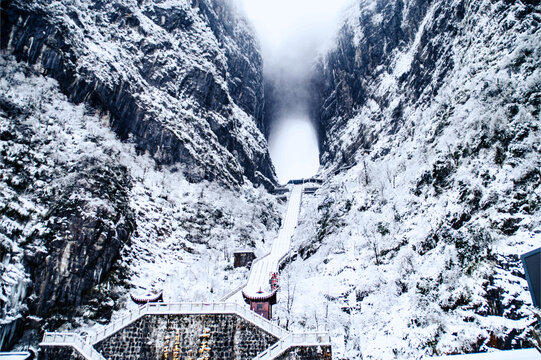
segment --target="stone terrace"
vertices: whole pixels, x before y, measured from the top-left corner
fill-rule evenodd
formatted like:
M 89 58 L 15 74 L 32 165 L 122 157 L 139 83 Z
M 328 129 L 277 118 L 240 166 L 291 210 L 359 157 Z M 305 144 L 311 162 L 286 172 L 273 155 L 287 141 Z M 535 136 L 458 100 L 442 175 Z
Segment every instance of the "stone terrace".
M 99 331 L 83 338 L 76 334 L 46 333 L 41 344 L 40 359 L 51 360 L 73 359 L 98 360 L 152 360 L 173 359 L 173 352 L 176 347 L 181 358 L 185 358 L 190 350 L 196 355 L 202 341 L 202 334 L 207 331 L 211 359 L 245 360 L 256 359 L 260 360 L 275 359 L 305 359 L 324 360 L 331 359 L 331 350 L 330 339 L 327 334 L 310 333 L 292 334 L 277 326 L 246 308 L 234 303 L 170 303 L 150 303 Z

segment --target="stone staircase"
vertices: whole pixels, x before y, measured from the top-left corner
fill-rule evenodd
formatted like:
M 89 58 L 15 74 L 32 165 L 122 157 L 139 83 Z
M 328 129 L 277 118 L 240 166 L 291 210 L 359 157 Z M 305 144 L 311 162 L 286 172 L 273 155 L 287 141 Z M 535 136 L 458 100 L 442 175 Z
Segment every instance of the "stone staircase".
M 57 347 L 71 347 L 75 349 L 81 356 L 88 360 L 106 360 L 100 353 L 95 350 L 93 346 L 80 336 L 74 333 L 54 333 L 46 332 L 41 343 L 40 342 L 40 347 L 54 346 Z
M 328 333 L 294 333 L 286 336 L 266 350 L 256 356 L 253 360 L 268 360 L 275 359 L 286 351 L 294 347 L 319 346 L 331 345 Z
M 220 300 L 225 301 L 232 301 L 241 304 L 245 302 L 241 292 L 254 296 L 259 290 L 269 294 L 271 291 L 269 284 L 270 273 L 277 272 L 282 261 L 288 256 L 291 245 L 291 239 L 298 222 L 298 218 L 301 204 L 304 185 L 302 184 L 289 185 L 291 194 L 289 198 L 288 205 L 282 226 L 277 237 L 273 242 L 270 252 L 252 263 L 248 280 L 245 284 L 226 295 Z
M 298 184 L 293 184 L 286 214 L 283 226 L 277 238 L 273 243 L 271 252 L 253 263 L 248 282 L 225 296 L 220 303 L 149 303 L 129 313 L 129 314 L 92 334 L 82 337 L 77 334 L 69 333 L 45 333 L 41 347 L 70 347 L 74 349 L 86 360 L 106 360 L 97 350 L 93 347 L 147 315 L 165 316 L 170 315 L 198 315 L 221 314 L 234 314 L 276 338 L 279 340 L 256 356 L 252 360 L 268 360 L 275 359 L 292 349 L 312 347 L 319 352 L 323 346 L 329 349 L 325 354 L 330 355 L 330 336 L 326 333 L 291 333 L 252 311 L 247 308 L 241 295 L 241 290 L 254 293 L 259 289 L 264 288 L 268 281 L 269 272 L 277 270 L 281 262 L 287 257 L 291 244 L 291 238 L 297 224 L 304 187 L 304 181 Z M 313 355 L 315 359 L 324 358 Z
M 147 315 L 162 315 L 233 314 L 238 316 L 279 339 L 275 344 L 256 356 L 253 360 L 266 360 L 275 359 L 289 349 L 296 347 L 319 346 L 330 346 L 330 336 L 326 333 L 291 333 L 237 303 L 224 302 L 220 303 L 150 303 L 145 305 L 98 331 L 83 337 L 74 333 L 45 333 L 40 347 L 44 348 L 51 347 L 70 347 L 76 350 L 85 360 L 106 360 L 93 346 L 120 331 L 136 321 Z

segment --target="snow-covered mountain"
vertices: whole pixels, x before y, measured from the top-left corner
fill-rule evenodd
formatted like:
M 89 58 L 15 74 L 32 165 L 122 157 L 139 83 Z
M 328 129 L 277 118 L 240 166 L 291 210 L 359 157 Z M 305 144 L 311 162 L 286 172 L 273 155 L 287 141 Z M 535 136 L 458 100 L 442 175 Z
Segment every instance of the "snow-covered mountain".
M 255 188 L 250 182 L 231 190 L 215 182 L 190 183 L 175 167 L 161 166 L 147 154 L 138 154 L 136 143 L 122 143 L 92 107 L 71 104 L 54 79 L 43 77 L 27 66 L 9 57 L 1 57 L 0 134 L 2 176 L 0 198 L 0 248 L 2 283 L 1 303 L 2 339 L 6 347 L 20 336 L 23 329 L 27 331 L 21 344 L 37 343 L 42 330 L 86 328 L 96 323 L 108 323 L 113 312 L 119 316 L 136 305 L 129 301 L 129 291 L 163 290 L 167 301 L 206 301 L 217 300 L 247 279 L 246 269 L 233 270 L 230 250 L 239 247 L 257 248 L 260 256 L 277 232 L 280 222 L 280 204 L 261 187 Z
M 262 60 L 250 29 L 242 18 L 236 16 L 229 1 L 140 1 L 130 0 L 108 1 L 14 1 L 3 1 L 2 48 L 16 55 L 17 60 L 31 63 L 44 74 L 57 79 L 63 91 L 76 103 L 84 102 L 98 109 L 108 116 L 112 127 L 123 140 L 132 137 L 142 152 L 147 151 L 161 164 L 182 164 L 182 169 L 188 178 L 195 181 L 219 179 L 230 184 L 242 184 L 244 176 L 257 183 L 274 181 L 274 172 L 260 130 L 263 114 Z
M 42 330 L 71 330 L 83 333 L 103 325 L 136 306 L 129 301 L 129 291 L 163 290 L 167 301 L 215 301 L 247 279 L 246 269 L 232 269 L 231 249 L 250 246 L 263 255 L 279 230 L 284 204 L 265 191 L 276 181 L 263 132 L 267 131 L 274 104 L 265 118 L 262 61 L 253 33 L 228 0 L 190 0 L 38 1 L 2 0 L 0 75 L 0 341 L 4 348 L 38 342 Z M 314 70 L 312 111 L 320 133 L 323 186 L 313 195 L 304 195 L 291 255 L 280 273 L 281 290 L 274 314 L 278 323 L 291 329 L 331 331 L 334 357 L 338 359 L 408 359 L 437 354 L 529 347 L 527 329 L 534 321 L 519 255 L 541 245 L 541 129 L 541 7 L 536 1 L 472 0 L 354 0 L 332 49 L 320 58 Z
M 360 359 L 418 358 L 422 355 L 471 352 L 493 348 L 506 349 L 529 346 L 527 328 L 535 322 L 529 309 L 531 302 L 519 256 L 541 245 L 541 133 L 540 128 L 541 92 L 541 7 L 537 1 L 382 1 L 357 1 L 349 10 L 335 47 L 321 59 L 314 75 L 314 89 L 318 94 L 315 111 L 321 129 L 325 183 L 314 199 L 304 203 L 296 239 L 296 254 L 284 271 L 296 290 L 292 309 L 281 305 L 281 316 L 302 328 L 327 328 L 335 338 L 333 353 L 337 358 Z
M 170 301 L 219 298 L 247 274 L 231 270 L 228 250 L 240 246 L 263 247 L 277 230 L 279 221 L 276 201 L 258 185 L 271 186 L 276 179 L 262 132 L 263 102 L 262 60 L 251 30 L 228 1 L 2 1 L 1 16 L 1 157 L 0 250 L 2 285 L 0 300 L 0 344 L 8 349 L 25 331 L 35 345 L 42 330 L 74 327 L 79 321 L 108 321 L 113 309 L 123 309 L 129 287 L 145 290 L 167 288 Z M 171 288 L 171 278 L 177 275 L 185 281 Z

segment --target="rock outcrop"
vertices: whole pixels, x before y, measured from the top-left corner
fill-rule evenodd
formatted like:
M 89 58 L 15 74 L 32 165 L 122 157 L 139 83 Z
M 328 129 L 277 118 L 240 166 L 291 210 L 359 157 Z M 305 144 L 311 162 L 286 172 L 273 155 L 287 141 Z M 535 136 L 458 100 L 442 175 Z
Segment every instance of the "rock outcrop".
M 57 199 L 52 200 L 47 215 L 48 235 L 45 239 L 46 252 L 28 253 L 25 259 L 31 269 L 32 281 L 31 291 L 33 295 L 29 305 L 31 313 L 45 318 L 53 307 L 79 306 L 83 303 L 83 293 L 101 281 L 110 270 L 124 244 L 128 243 L 135 227 L 133 216 L 129 205 L 130 177 L 126 168 L 118 164 L 105 162 L 99 159 L 87 159 L 70 170 L 75 174 Z M 96 201 L 105 201 L 102 206 L 96 206 Z
M 178 164 L 191 181 L 216 180 L 233 186 L 244 183 L 244 176 L 254 183 L 270 186 L 275 179 L 265 140 L 257 126 L 262 126 L 263 105 L 262 61 L 255 41 L 246 23 L 236 15 L 229 1 L 180 1 L 174 5 L 157 1 L 82 1 L 75 4 L 69 1 L 45 1 L 27 2 L 13 0 L 2 2 L 2 39 L 1 48 L 15 55 L 18 60 L 31 64 L 43 74 L 55 78 L 72 101 L 91 105 L 109 116 L 111 126 L 121 138 L 135 141 L 141 152 L 149 151 L 159 164 Z

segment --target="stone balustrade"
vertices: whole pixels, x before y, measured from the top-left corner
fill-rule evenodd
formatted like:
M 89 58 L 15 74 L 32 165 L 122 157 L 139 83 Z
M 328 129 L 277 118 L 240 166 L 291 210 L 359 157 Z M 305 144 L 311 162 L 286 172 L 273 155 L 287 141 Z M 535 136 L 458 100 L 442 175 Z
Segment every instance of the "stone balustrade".
M 81 357 L 87 360 L 106 360 L 93 346 L 83 339 L 80 335 L 73 333 L 52 333 L 46 332 L 42 341 L 39 346 L 43 348 L 48 347 L 70 347 L 74 348 Z

